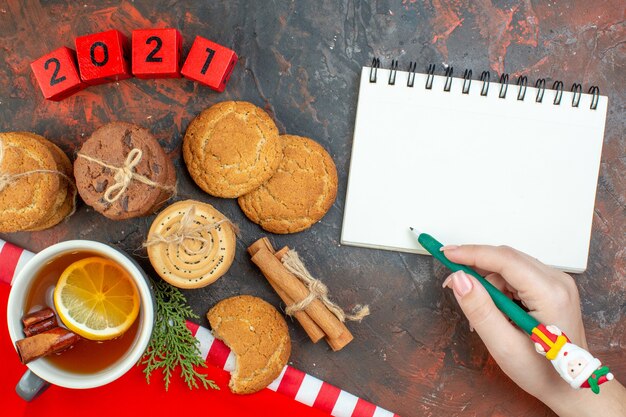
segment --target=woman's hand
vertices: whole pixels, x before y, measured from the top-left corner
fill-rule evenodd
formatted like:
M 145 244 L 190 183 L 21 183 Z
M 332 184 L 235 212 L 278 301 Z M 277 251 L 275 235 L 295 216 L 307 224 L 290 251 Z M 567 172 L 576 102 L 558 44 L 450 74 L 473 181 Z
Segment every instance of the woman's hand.
M 626 390 L 615 380 L 604 384 L 598 396 L 587 390 L 574 390 L 563 380 L 545 357 L 538 354 L 528 335 L 512 324 L 504 314 L 498 310 L 485 289 L 474 277 L 459 271 L 447 277 L 442 286 L 451 288 L 470 325 L 479 335 L 495 360 L 506 374 L 523 389 L 543 402 L 562 416 L 609 415 L 626 416 Z M 473 267 L 495 286 L 509 296 L 520 301 L 529 309 L 529 313 L 543 324 L 558 326 L 574 344 L 588 350 L 581 313 L 579 295 L 575 282 L 569 275 L 551 268 L 531 257 L 512 248 L 475 245 L 444 246 L 445 256 L 453 262 Z

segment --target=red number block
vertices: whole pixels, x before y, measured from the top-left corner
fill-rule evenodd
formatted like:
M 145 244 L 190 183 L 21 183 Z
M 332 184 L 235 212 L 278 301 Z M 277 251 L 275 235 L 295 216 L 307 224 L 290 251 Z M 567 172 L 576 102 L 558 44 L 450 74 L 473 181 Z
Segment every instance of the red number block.
M 62 47 L 43 56 L 31 63 L 31 68 L 36 78 L 40 88 L 45 98 L 54 101 L 59 101 L 77 92 L 86 87 L 86 84 L 82 83 L 75 62 L 75 52 L 67 47 Z
M 81 79 L 86 83 L 92 85 L 121 80 L 131 77 L 129 66 L 125 58 L 125 53 L 128 43 L 127 38 L 120 32 L 116 30 L 111 30 L 103 32 L 82 36 L 75 39 L 80 75 Z
M 233 51 L 197 35 L 180 73 L 185 77 L 205 85 L 219 92 L 224 90 L 238 58 L 236 53 Z
M 169 28 L 171 29 L 152 29 L 134 30 L 132 33 L 132 72 L 135 77 L 144 79 L 151 78 L 176 78 L 180 77 L 180 70 L 182 43 L 182 36 L 178 30 Z

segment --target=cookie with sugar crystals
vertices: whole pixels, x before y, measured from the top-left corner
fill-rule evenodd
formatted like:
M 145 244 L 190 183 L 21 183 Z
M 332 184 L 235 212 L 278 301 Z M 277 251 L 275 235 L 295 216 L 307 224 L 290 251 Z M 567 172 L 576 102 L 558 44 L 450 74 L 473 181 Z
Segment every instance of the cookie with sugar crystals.
M 57 164 L 53 155 L 46 145 L 24 132 L 2 132 L 0 136 L 0 232 L 7 233 L 25 230 L 38 224 L 48 217 L 56 205 L 56 197 L 62 182 L 60 175 L 54 174 L 57 170 Z M 55 172 L 30 172 L 39 170 Z
M 280 135 L 283 146 L 284 157 L 275 174 L 263 185 L 238 199 L 238 203 L 247 217 L 267 231 L 279 234 L 295 233 L 306 229 L 321 219 L 334 203 L 337 192 L 338 180 L 336 168 L 332 158 L 324 148 L 312 139 L 293 135 Z
M 222 300 L 209 310 L 207 317 L 215 337 L 223 341 L 231 350 L 235 354 L 236 360 L 235 370 L 231 373 L 229 387 L 232 392 L 238 394 L 248 394 L 256 392 L 266 387 L 277 378 L 288 361 L 291 351 L 291 342 L 286 322 L 282 315 L 271 305 L 260 298 L 247 295 L 241 295 Z
M 48 216 L 38 223 L 28 228 L 27 231 L 40 231 L 55 226 L 72 213 L 75 207 L 75 203 L 76 189 L 73 183 L 69 183 L 73 177 L 73 167 L 71 162 L 65 153 L 56 145 L 42 136 L 28 132 L 23 133 L 35 139 L 46 146 L 52 155 L 57 165 L 57 170 L 65 175 L 60 177 L 61 180 L 55 203 Z
M 269 179 L 275 172 L 282 158 L 282 147 L 278 138 L 278 129 L 268 114 L 260 108 L 248 102 L 236 101 L 226 101 L 214 105 L 200 113 L 190 124 L 186 132 L 183 143 L 183 155 L 189 173 L 198 186 L 213 196 L 228 198 L 236 198 L 253 190 Z
M 234 260 L 236 245 L 235 233 L 229 220 L 211 205 L 193 200 L 187 200 L 172 204 L 159 213 L 151 225 L 146 242 L 149 259 L 155 270 L 165 281 L 179 288 L 199 288 L 211 284 L 227 272 Z

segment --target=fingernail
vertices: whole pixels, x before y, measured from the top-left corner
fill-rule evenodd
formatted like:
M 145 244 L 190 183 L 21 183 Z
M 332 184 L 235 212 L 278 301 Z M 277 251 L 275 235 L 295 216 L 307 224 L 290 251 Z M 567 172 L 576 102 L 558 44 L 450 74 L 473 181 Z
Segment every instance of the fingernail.
M 448 287 L 451 280 L 454 274 L 451 274 L 445 279 L 442 285 L 443 289 L 444 288 Z
M 472 290 L 473 286 L 472 282 L 469 278 L 469 276 L 462 271 L 456 271 L 452 276 L 451 283 L 452 281 L 452 287 L 455 293 L 461 298 L 468 294 Z
M 457 245 L 445 245 L 440 248 L 440 251 L 453 250 L 457 249 L 460 247 Z

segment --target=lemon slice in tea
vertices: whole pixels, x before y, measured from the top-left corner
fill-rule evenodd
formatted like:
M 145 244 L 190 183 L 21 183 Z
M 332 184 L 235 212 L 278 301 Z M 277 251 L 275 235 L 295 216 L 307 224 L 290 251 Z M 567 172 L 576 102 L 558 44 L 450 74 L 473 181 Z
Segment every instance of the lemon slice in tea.
M 79 335 L 91 340 L 108 340 L 118 337 L 128 330 L 138 316 L 140 301 L 137 289 L 132 279 L 126 271 L 113 261 L 100 257 L 90 257 L 76 262 L 67 267 L 60 277 L 54 292 L 54 303 L 59 317 L 68 328 Z

